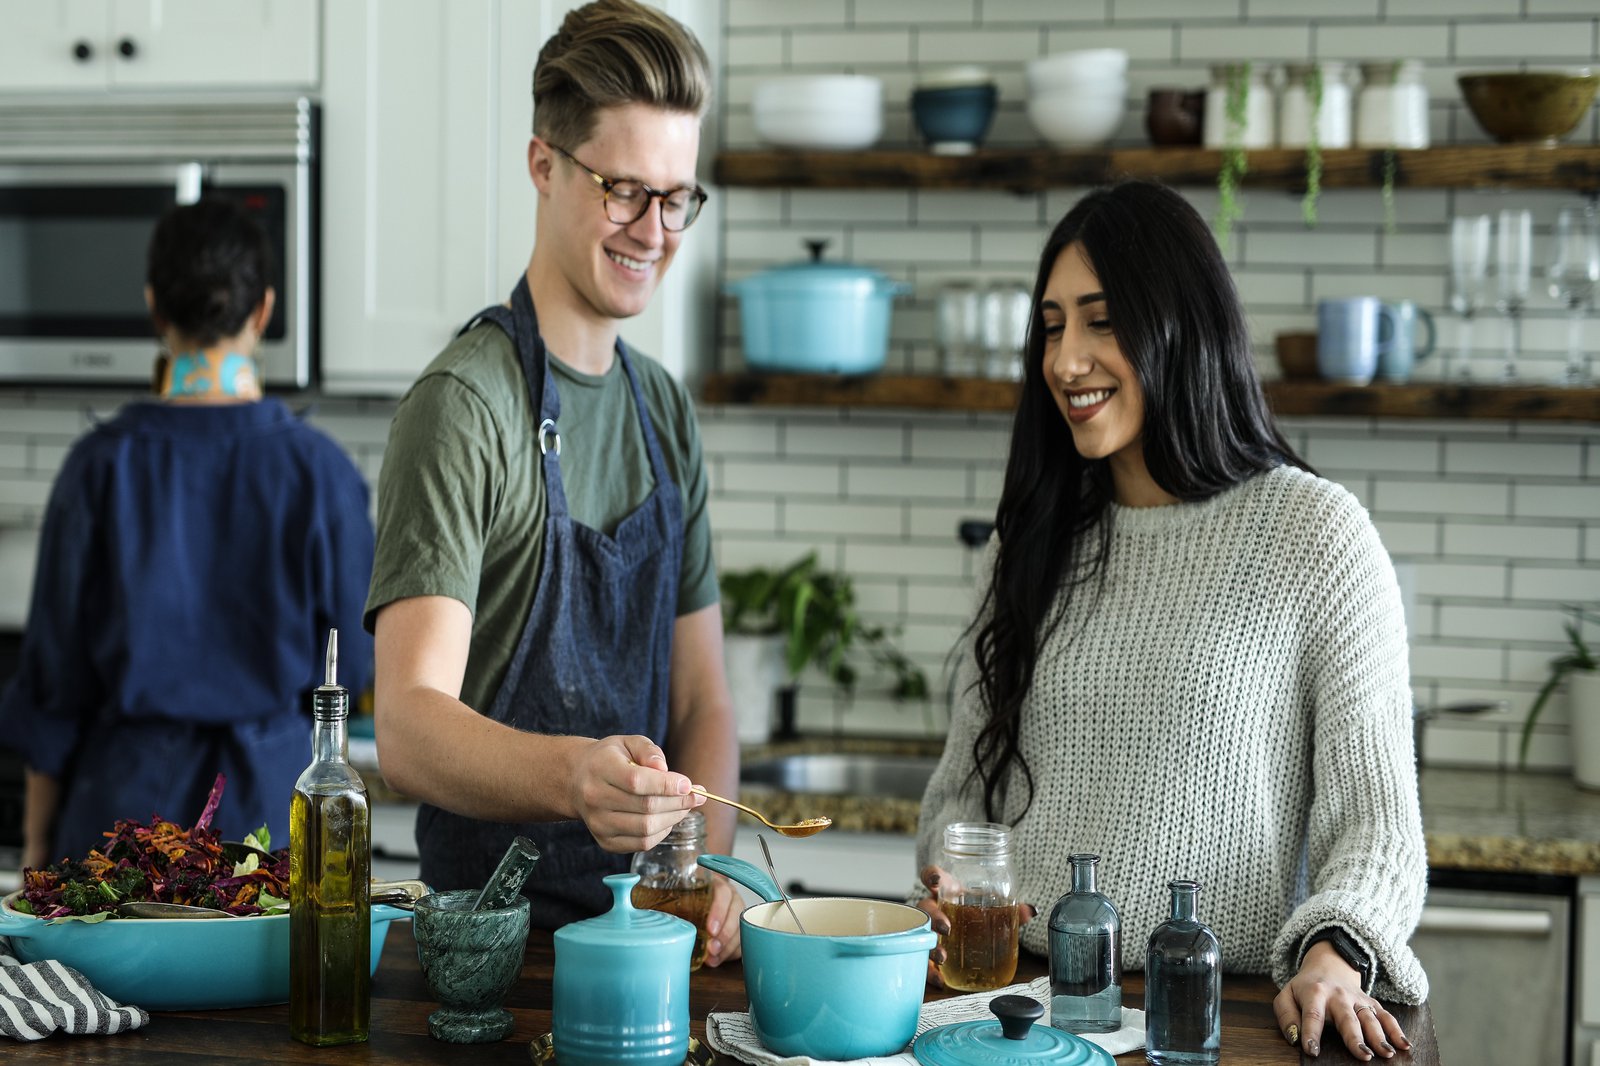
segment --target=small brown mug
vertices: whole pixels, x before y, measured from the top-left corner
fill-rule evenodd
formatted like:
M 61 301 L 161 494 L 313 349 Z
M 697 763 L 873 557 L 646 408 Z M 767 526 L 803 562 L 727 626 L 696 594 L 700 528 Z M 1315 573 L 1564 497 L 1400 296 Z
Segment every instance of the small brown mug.
M 1150 89 L 1147 102 L 1146 127 L 1152 144 L 1164 146 L 1195 145 L 1201 144 L 1205 95 L 1205 91 L 1165 87 Z
M 1276 356 L 1284 378 L 1288 380 L 1310 380 L 1318 377 L 1318 334 L 1314 332 L 1284 332 L 1276 334 L 1275 341 Z

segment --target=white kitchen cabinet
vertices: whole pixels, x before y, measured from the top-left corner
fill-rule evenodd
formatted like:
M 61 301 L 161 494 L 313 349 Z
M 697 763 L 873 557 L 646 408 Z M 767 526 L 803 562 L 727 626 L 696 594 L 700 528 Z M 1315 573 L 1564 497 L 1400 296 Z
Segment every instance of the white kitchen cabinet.
M 206 88 L 314 90 L 319 79 L 320 0 L 61 0 L 40 2 L 8 4 L 0 37 L 0 91 L 149 90 Z
M 1574 1000 L 1576 1017 L 1574 1021 L 1574 1066 L 1600 1066 L 1600 877 L 1584 877 L 1579 880 Z
M 324 32 L 328 57 L 323 94 L 322 386 L 330 394 L 394 395 L 403 391 L 471 314 L 506 297 L 525 268 L 533 244 L 536 198 L 525 164 L 532 115 L 531 72 L 540 47 L 579 0 L 344 0 L 327 5 Z M 646 314 L 626 324 L 623 337 L 680 376 L 710 359 L 719 217 L 710 212 L 698 220 Z M 661 6 L 693 28 L 710 50 L 720 41 L 720 6 L 713 0 L 667 0 Z M 715 152 L 708 123 L 702 145 L 703 174 Z

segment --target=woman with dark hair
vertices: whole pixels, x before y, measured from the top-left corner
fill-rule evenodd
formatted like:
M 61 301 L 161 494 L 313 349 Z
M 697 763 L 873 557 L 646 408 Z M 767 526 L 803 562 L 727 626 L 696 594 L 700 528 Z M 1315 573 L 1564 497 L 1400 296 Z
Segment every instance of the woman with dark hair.
M 1273 425 L 1254 367 L 1243 311 L 1226 265 L 1203 220 L 1181 196 L 1155 183 L 1130 182 L 1087 194 L 1050 234 L 1039 264 L 1023 385 L 982 590 L 945 753 L 923 799 L 919 835 L 920 905 L 948 928 L 930 889 L 944 826 L 963 820 L 1008 824 L 1024 913 L 1049 906 L 1070 887 L 1069 851 L 1101 854 L 1099 885 L 1123 913 L 1123 968 L 1142 969 L 1146 934 L 1166 917 L 1167 881 L 1181 875 L 1204 883 L 1203 913 L 1222 943 L 1225 970 L 1271 974 L 1283 990 L 1274 1005 L 1284 1037 L 1317 1054 L 1325 1018 L 1364 1061 L 1409 1046 L 1397 1022 L 1374 997 L 1414 1003 L 1426 998 L 1427 978 L 1407 945 L 1425 895 L 1426 857 L 1416 792 L 1406 640 L 1398 583 L 1375 530 L 1356 497 L 1311 472 Z M 1040 921 L 1023 927 L 1022 945 L 1044 955 L 1048 931 Z
M 232 203 L 211 199 L 171 210 L 158 223 L 149 245 L 146 297 L 163 350 L 156 363 L 156 399 L 132 402 L 76 443 L 60 468 L 46 510 L 20 669 L 0 699 L 0 737 L 25 757 L 24 866 L 36 867 L 98 847 L 117 819 L 148 820 L 153 813 L 185 825 L 199 815 L 218 772 L 228 779 L 214 822 L 224 838 L 236 840 L 265 824 L 277 841 L 286 841 L 290 797 L 296 777 L 310 760 L 309 690 L 322 681 L 322 655 L 329 627 L 341 629 L 341 682 L 359 693 L 371 678 L 371 644 L 359 624 L 374 551 L 366 484 L 338 445 L 263 393 L 253 355 L 274 309 L 270 249 L 258 225 Z

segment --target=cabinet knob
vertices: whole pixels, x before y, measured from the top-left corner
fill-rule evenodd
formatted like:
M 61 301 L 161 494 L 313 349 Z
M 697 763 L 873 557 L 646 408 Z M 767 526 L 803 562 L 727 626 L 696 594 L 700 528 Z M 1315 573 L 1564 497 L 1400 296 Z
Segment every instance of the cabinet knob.
M 93 48 L 87 41 L 81 40 L 75 43 L 72 50 L 72 54 L 78 62 L 88 62 L 93 56 Z
M 130 59 L 135 57 L 138 50 L 135 41 L 131 38 L 125 37 L 118 42 L 117 50 L 122 57 Z

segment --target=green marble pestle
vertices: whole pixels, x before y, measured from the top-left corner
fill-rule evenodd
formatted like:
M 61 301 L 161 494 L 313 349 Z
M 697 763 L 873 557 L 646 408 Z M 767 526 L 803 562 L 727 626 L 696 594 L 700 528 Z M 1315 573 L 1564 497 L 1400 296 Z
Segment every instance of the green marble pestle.
M 523 836 L 517 836 L 513 840 L 474 903 L 472 910 L 492 909 L 506 906 L 518 896 L 540 857 L 540 853 L 532 841 Z

